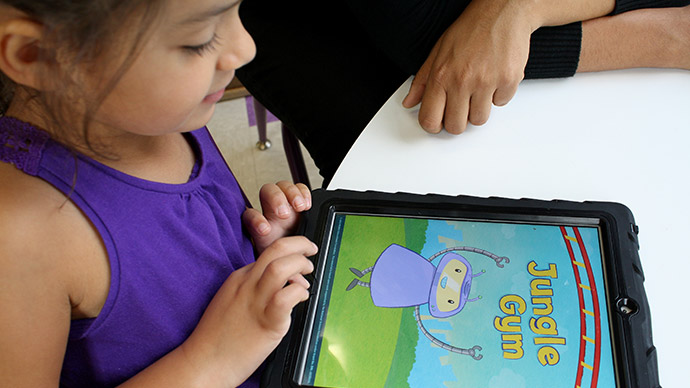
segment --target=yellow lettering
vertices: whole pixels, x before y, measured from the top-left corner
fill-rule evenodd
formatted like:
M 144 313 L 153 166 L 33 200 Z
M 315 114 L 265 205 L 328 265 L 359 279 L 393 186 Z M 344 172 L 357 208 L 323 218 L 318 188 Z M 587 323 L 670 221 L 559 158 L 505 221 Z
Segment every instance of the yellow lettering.
M 565 345 L 566 343 L 566 339 L 562 337 L 535 337 L 534 340 L 535 345 L 547 345 L 545 344 L 554 345 Z
M 552 298 L 548 297 L 532 297 L 533 311 L 534 315 L 548 315 L 552 313 L 553 309 Z M 535 306 L 540 304 L 545 306 L 541 308 Z
M 551 286 L 550 279 L 545 279 L 537 278 L 539 279 L 534 279 L 530 282 L 531 292 L 531 296 L 552 296 L 554 291 L 550 288 L 546 288 Z
M 502 337 L 503 342 L 502 345 L 503 353 L 503 357 L 507 359 L 517 359 L 522 358 L 524 352 L 522 348 L 522 334 L 503 334 Z
M 531 261 L 528 265 L 528 272 L 532 275 L 536 277 L 550 277 L 554 279 L 558 277 L 557 271 L 556 264 L 552 263 L 549 264 L 549 270 L 540 270 L 536 269 L 536 261 Z
M 558 333 L 555 320 L 549 316 L 544 316 L 537 318 L 531 318 L 529 324 L 530 328 L 535 334 L 540 335 L 557 335 Z
M 526 309 L 526 304 L 523 298 L 517 295 L 506 295 L 501 298 L 499 302 L 499 306 L 502 312 L 513 315 L 519 314 L 523 314 Z
M 538 352 L 537 357 L 542 366 L 546 366 L 547 364 L 551 366 L 557 364 L 560 358 L 558 351 L 552 347 L 546 346 L 539 349 Z M 504 355 L 505 357 L 505 352 Z
M 521 316 L 507 316 L 502 318 L 500 317 L 495 317 L 494 322 L 494 327 L 498 330 L 502 332 L 520 332 L 520 326 Z

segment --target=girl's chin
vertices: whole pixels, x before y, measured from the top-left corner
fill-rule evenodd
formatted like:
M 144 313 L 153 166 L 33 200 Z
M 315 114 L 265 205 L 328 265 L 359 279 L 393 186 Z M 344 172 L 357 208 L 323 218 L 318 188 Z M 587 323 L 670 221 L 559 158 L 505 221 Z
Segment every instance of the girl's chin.
M 189 120 L 186 124 L 187 131 L 195 130 L 203 127 L 208 124 L 208 123 L 212 117 L 215 110 L 215 104 L 209 105 L 200 107 L 200 112 Z

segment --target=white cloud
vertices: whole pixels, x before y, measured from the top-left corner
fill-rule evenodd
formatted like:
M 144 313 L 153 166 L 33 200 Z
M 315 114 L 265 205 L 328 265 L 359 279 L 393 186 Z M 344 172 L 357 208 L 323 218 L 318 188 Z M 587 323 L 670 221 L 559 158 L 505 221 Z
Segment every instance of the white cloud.
M 500 388 L 504 387 L 519 388 L 526 388 L 526 382 L 524 378 L 520 375 L 515 373 L 512 369 L 503 368 L 497 376 L 492 377 L 489 381 L 488 388 Z

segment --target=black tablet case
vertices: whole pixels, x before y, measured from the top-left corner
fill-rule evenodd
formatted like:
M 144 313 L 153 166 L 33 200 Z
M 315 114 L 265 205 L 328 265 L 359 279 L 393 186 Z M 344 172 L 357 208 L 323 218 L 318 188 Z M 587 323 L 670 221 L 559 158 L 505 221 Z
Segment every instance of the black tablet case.
M 621 204 L 609 202 L 577 202 L 556 200 L 550 201 L 527 199 L 483 198 L 467 196 L 425 195 L 403 193 L 361 192 L 342 190 L 330 191 L 319 189 L 313 192 L 312 208 L 303 214 L 298 233 L 305 235 L 320 246 L 324 243 L 326 222 L 331 211 L 345 212 L 450 217 L 483 218 L 499 215 L 502 220 L 515 216 L 519 219 L 538 220 L 543 217 L 572 218 L 591 218 L 601 220 L 604 233 L 608 292 L 608 306 L 612 313 L 611 327 L 615 336 L 614 347 L 618 382 L 621 387 L 659 387 L 656 350 L 653 344 L 650 313 L 643 285 L 644 277 L 638 253 L 638 228 L 629 209 Z M 308 307 L 307 302 L 297 306 L 293 313 L 293 322 L 290 330 L 274 353 L 268 358 L 262 381 L 262 387 L 299 387 L 292 380 L 293 369 L 300 344 Z M 320 252 L 313 260 L 318 261 L 325 253 Z M 308 279 L 313 282 L 313 275 Z

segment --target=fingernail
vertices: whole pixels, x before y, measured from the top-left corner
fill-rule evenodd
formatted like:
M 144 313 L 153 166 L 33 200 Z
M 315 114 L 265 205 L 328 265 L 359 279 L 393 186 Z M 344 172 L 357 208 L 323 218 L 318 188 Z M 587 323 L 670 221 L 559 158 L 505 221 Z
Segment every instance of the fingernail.
M 287 207 L 288 206 L 282 205 L 278 207 L 277 212 L 279 216 L 285 216 L 289 215 L 289 211 Z
M 293 200 L 293 207 L 297 209 L 298 209 L 304 206 L 305 204 L 304 200 L 300 197 L 298 197 Z
M 262 223 L 258 225 L 258 230 L 261 235 L 268 233 L 270 228 L 268 224 L 266 223 Z

